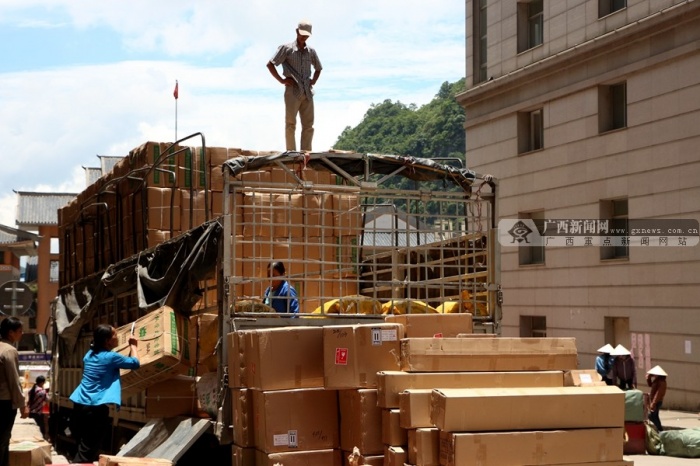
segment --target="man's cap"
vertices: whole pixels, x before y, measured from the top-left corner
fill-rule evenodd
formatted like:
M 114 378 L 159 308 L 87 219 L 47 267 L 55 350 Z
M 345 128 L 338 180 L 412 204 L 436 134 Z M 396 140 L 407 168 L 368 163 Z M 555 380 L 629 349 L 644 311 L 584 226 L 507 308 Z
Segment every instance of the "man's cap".
M 618 356 L 631 355 L 630 351 L 626 349 L 623 345 L 619 344 L 610 353 L 610 355 L 614 356 Z
M 661 368 L 662 367 L 658 365 L 650 369 L 647 373 L 648 375 L 667 376 L 668 374 Z
M 605 344 L 605 345 L 597 350 L 597 352 L 602 353 L 606 353 L 608 354 L 612 352 L 614 348 L 609 344 Z
M 298 27 L 297 29 L 299 34 L 305 36 L 311 36 L 312 34 L 312 26 L 310 22 L 306 20 L 303 20 L 299 22 Z

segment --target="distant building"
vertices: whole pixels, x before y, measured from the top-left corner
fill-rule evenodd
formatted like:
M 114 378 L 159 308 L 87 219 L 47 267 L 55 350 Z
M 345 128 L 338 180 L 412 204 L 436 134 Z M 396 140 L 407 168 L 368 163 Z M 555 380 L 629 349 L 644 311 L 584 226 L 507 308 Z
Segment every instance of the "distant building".
M 680 0 L 467 1 L 466 91 L 456 97 L 466 112 L 467 166 L 481 173 L 490 173 L 499 179 L 499 218 L 504 219 L 603 219 L 624 224 L 631 219 L 700 219 L 700 2 Z M 669 374 L 669 390 L 663 406 L 697 410 L 700 405 L 698 385 L 700 341 L 700 246 L 682 247 L 684 235 L 668 235 L 665 245 L 659 235 L 637 245 L 556 247 L 502 247 L 502 284 L 504 292 L 502 331 L 504 336 L 576 336 L 580 368 L 593 368 L 596 349 L 605 343 L 622 344 L 631 350 L 637 361 L 639 385 L 644 386 L 644 372 L 659 363 Z

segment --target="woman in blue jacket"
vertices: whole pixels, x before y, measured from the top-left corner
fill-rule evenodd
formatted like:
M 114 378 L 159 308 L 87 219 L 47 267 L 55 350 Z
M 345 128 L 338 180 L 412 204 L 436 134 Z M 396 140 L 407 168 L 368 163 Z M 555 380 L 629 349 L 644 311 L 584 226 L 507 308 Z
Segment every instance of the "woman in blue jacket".
M 83 359 L 83 376 L 81 382 L 70 397 L 74 404 L 74 421 L 72 425 L 78 445 L 77 453 L 73 460 L 74 463 L 91 463 L 98 460 L 100 447 L 110 427 L 109 404 L 114 405 L 118 411 L 121 404 L 121 392 L 120 369 L 138 369 L 140 365 L 137 349 L 137 340 L 133 337 L 129 338 L 130 351 L 128 356 L 111 351 L 118 346 L 117 330 L 109 325 L 101 324 L 94 331 L 91 347 Z

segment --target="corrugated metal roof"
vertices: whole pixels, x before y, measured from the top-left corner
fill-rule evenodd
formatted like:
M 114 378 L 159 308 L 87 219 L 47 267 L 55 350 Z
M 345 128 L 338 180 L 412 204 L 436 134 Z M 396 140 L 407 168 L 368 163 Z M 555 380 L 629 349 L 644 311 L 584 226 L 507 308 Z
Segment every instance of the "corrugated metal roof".
M 119 156 L 109 156 L 97 155 L 100 160 L 102 175 L 106 174 L 112 171 L 114 165 L 124 158 Z
M 49 193 L 27 192 L 17 192 L 18 196 L 18 206 L 16 224 L 20 226 L 58 225 L 58 209 L 66 205 L 78 195 L 71 193 Z
M 17 243 L 25 241 L 34 241 L 38 240 L 39 236 L 35 233 L 22 230 L 18 229 L 8 226 L 0 224 L 0 244 L 8 244 Z
M 97 167 L 83 167 L 85 171 L 86 175 L 86 186 L 89 186 L 95 183 L 102 175 L 102 169 Z

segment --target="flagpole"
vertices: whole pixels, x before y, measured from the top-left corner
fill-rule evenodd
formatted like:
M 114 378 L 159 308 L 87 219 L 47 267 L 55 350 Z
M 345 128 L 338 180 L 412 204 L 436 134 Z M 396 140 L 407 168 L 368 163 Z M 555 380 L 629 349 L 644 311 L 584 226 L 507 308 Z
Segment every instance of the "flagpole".
M 174 95 L 175 101 L 175 137 L 174 141 L 177 141 L 177 108 L 179 93 L 179 87 L 178 82 L 176 79 L 176 83 L 173 95 Z

